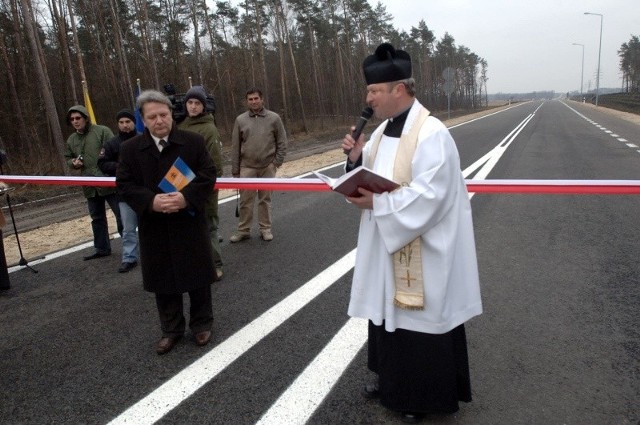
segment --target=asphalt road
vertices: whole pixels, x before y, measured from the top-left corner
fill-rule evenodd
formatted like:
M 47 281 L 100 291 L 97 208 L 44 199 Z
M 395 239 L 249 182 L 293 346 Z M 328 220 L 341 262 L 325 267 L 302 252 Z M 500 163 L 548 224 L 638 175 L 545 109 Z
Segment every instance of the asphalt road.
M 362 424 L 398 423 L 398 415 L 362 398 L 359 390 L 370 375 L 366 368 L 366 324 L 346 316 L 359 213 L 335 193 L 274 193 L 274 241 L 267 243 L 256 237 L 238 244 L 224 243 L 225 278 L 213 286 L 215 323 L 213 344 L 199 349 L 189 335 L 166 356 L 155 355 L 154 344 L 160 335 L 153 296 L 142 291 L 139 268 L 126 275 L 117 274 L 119 251 L 109 258 L 83 263 L 88 248 L 36 264 L 37 274 L 24 269 L 10 274 L 12 289 L 0 292 L 0 424 L 84 423 L 249 424 L 257 423 Z M 640 420 L 640 314 L 640 249 L 638 245 L 640 197 L 611 195 L 477 195 L 472 198 L 484 313 L 466 324 L 474 400 L 454 415 L 428 417 L 429 424 L 637 424 Z M 639 127 L 572 103 L 550 101 L 527 103 L 451 129 L 459 147 L 463 170 L 468 178 L 509 179 L 640 179 Z M 235 203 L 221 204 L 222 234 L 227 238 L 233 232 Z M 491 151 L 495 161 L 476 162 Z

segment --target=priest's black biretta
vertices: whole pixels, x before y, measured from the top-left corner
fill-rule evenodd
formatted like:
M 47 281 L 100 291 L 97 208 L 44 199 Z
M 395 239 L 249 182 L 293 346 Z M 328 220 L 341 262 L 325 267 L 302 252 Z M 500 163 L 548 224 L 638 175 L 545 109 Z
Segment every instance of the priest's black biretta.
M 396 50 L 390 43 L 384 43 L 378 46 L 374 54 L 367 57 L 363 62 L 363 69 L 367 85 L 380 83 L 397 81 L 410 78 L 412 74 L 411 59 L 410 55 L 406 52 L 402 50 Z

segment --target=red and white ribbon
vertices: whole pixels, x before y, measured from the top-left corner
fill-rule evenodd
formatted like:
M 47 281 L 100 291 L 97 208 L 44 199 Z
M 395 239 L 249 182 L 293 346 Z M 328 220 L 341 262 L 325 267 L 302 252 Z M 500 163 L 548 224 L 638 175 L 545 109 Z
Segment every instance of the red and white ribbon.
M 472 193 L 546 194 L 640 194 L 640 180 L 517 180 L 494 179 L 490 180 L 466 180 L 467 190 Z M 217 178 L 215 188 L 223 189 L 287 191 L 310 191 L 325 192 L 331 190 L 329 186 L 318 178 Z M 23 184 L 46 185 L 115 187 L 115 177 L 37 176 L 0 175 L 0 181 L 9 184 Z

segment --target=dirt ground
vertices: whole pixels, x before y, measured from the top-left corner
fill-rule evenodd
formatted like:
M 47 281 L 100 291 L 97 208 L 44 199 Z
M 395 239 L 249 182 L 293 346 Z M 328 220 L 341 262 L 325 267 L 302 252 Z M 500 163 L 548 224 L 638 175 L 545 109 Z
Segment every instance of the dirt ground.
M 24 257 L 28 260 L 93 240 L 89 216 L 76 219 L 57 223 L 19 234 L 20 242 Z M 339 148 L 320 154 L 316 154 L 297 160 L 285 162 L 282 167 L 278 170 L 277 177 L 293 177 L 330 165 L 338 163 L 344 160 L 343 149 Z M 11 235 L 3 238 L 6 259 L 9 266 L 17 265 L 20 257 L 15 236 Z M 448 127 L 509 107 L 505 106 L 444 121 Z M 640 124 L 640 115 L 633 114 L 602 108 L 601 110 L 629 121 Z M 116 228 L 114 215 L 109 212 L 108 217 L 110 230 Z M 226 198 L 236 193 L 232 190 L 221 190 L 220 199 Z M 336 140 L 336 146 L 340 146 L 340 140 Z

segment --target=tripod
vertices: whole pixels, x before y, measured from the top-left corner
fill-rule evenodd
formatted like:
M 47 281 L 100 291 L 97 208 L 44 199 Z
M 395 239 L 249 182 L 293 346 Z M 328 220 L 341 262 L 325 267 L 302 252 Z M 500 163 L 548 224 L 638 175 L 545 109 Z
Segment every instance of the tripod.
M 6 187 L 4 188 L 0 188 L 0 195 L 5 194 L 7 202 L 9 212 L 12 222 L 15 236 L 20 257 L 18 264 L 27 268 L 34 273 L 38 273 L 39 272 L 29 265 L 27 260 L 25 259 L 22 251 L 15 219 L 11 203 L 9 192 L 13 190 L 13 188 Z M 0 149 L 0 174 L 4 174 L 2 167 L 2 165 L 6 159 L 6 153 Z

